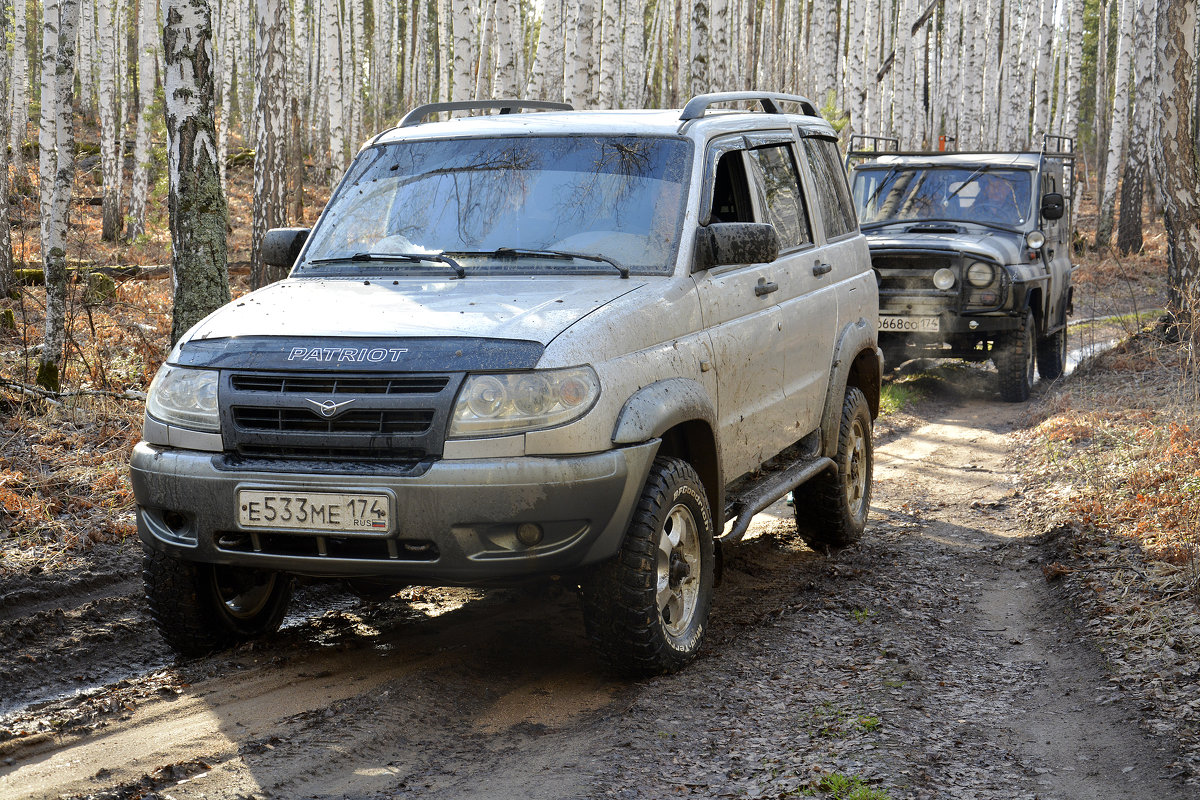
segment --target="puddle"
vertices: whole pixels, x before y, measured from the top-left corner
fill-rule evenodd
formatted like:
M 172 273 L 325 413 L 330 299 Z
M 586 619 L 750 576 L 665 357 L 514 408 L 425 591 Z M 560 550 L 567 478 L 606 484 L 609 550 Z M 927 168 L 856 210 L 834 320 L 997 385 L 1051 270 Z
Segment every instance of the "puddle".
M 1094 357 L 1110 349 L 1116 345 L 1118 339 L 1109 339 L 1098 341 L 1087 344 L 1080 348 L 1068 350 L 1064 375 L 1070 375 L 1078 365 L 1084 361 Z

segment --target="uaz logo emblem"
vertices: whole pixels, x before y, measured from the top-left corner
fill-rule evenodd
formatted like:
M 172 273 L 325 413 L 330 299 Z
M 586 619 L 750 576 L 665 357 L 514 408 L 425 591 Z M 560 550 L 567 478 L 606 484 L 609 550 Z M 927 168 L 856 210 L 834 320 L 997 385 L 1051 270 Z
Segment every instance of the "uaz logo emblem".
M 338 414 L 341 410 L 353 403 L 354 399 L 347 400 L 339 403 L 329 400 L 319 401 L 305 397 L 305 402 L 312 406 L 324 417 L 331 418 Z

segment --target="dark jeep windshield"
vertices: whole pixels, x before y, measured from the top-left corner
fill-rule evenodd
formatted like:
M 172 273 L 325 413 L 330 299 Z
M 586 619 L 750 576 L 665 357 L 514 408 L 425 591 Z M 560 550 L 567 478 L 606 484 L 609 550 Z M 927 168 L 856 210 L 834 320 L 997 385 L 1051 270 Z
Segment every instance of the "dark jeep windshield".
M 685 140 L 647 137 L 564 137 L 484 138 L 401 142 L 374 147 L 360 154 L 315 230 L 298 275 L 334 275 L 449 270 L 445 262 L 385 257 L 444 253 L 469 274 L 566 271 L 617 274 L 615 268 L 662 275 L 671 271 L 686 200 L 690 145 Z
M 1025 169 L 996 168 L 986 165 L 972 165 L 951 167 L 882 165 L 857 168 L 854 173 L 854 196 L 862 227 L 892 223 L 937 221 L 970 222 L 1015 229 L 1023 228 L 1030 217 L 1032 206 L 1032 172 Z

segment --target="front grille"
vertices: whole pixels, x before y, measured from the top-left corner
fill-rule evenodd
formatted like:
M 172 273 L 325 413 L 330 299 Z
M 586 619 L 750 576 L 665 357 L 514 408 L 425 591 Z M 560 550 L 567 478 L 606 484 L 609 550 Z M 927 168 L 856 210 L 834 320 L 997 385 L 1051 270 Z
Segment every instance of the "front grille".
M 455 396 L 463 378 L 463 374 L 324 374 L 239 371 L 225 374 L 219 393 L 226 448 L 239 456 L 261 458 L 410 463 L 425 461 L 441 456 L 447 421 Z
M 261 431 L 281 431 L 315 433 L 413 434 L 419 434 L 427 431 L 434 417 L 434 409 L 360 410 L 346 411 L 329 420 L 319 414 L 302 409 L 285 409 L 234 407 L 232 411 L 235 424 L 244 430 Z
M 932 282 L 933 275 L 938 269 L 948 268 L 958 273 L 957 265 L 959 260 L 956 256 L 936 255 L 921 255 L 917 256 L 873 256 L 873 265 L 879 277 L 879 292 L 881 297 L 896 295 L 935 297 L 957 297 L 957 289 L 945 292 L 936 289 Z

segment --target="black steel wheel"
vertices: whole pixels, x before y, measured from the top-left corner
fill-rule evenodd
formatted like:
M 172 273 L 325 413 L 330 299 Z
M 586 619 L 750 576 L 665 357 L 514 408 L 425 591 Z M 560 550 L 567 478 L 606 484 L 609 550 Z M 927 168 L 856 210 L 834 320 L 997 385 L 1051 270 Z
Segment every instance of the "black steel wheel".
M 869 511 L 872 490 L 873 456 L 872 421 L 869 405 L 863 392 L 856 387 L 849 387 L 845 393 L 839 428 L 838 449 L 835 458 L 836 471 L 825 471 L 793 491 L 794 511 L 798 534 L 803 541 L 815 550 L 823 552 L 846 547 L 857 541 L 864 531 Z
M 167 643 L 178 653 L 185 656 L 201 655 L 277 630 L 285 614 L 291 597 L 292 583 L 290 576 L 281 573 L 183 561 L 172 556 L 143 546 L 143 578 L 145 595 L 154 623 Z
M 1027 312 L 1024 322 L 1018 330 L 1002 334 L 998 337 L 993 346 L 992 358 L 999 373 L 999 386 L 1001 398 L 1008 402 L 1023 402 L 1029 399 L 1034 381 L 1035 359 L 1035 323 L 1031 312 Z
M 679 458 L 660 457 L 653 463 L 640 500 L 617 556 L 594 569 L 582 582 L 584 615 L 588 632 L 602 659 L 616 672 L 629 677 L 676 672 L 693 659 L 701 645 L 712 600 L 714 581 L 714 550 L 712 517 L 704 487 L 692 466 Z

